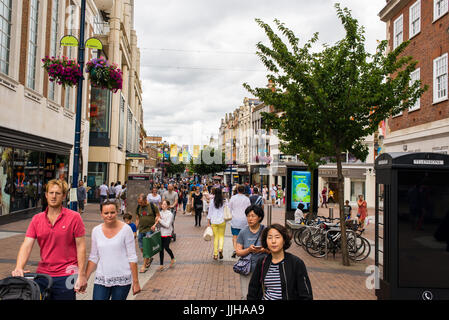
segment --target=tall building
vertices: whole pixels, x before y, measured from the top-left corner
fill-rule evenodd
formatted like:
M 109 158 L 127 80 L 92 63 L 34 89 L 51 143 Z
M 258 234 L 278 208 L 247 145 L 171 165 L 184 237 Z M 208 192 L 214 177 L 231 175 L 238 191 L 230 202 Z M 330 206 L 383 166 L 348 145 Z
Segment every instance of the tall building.
M 75 125 L 76 101 L 76 87 L 65 87 L 49 81 L 48 73 L 42 68 L 41 59 L 47 56 L 64 56 L 77 59 L 77 47 L 60 47 L 60 39 L 65 35 L 74 35 L 79 38 L 79 1 L 53 0 L 0 0 L 0 7 L 0 91 L 0 203 L 0 215 L 30 212 L 40 210 L 45 183 L 54 178 L 59 178 L 71 182 Z M 86 180 L 89 148 L 89 113 L 90 87 L 85 80 L 82 102 L 80 171 L 80 179 Z M 86 10 L 86 19 L 85 38 L 93 37 L 94 33 L 93 21 L 98 12 L 95 1 L 89 0 Z M 85 52 L 86 61 L 94 53 L 90 49 Z
M 385 152 L 435 152 L 448 154 L 449 148 L 449 112 L 448 89 L 448 58 L 449 46 L 448 29 L 449 25 L 448 0 L 389 0 L 379 14 L 380 19 L 386 23 L 386 32 L 389 51 L 393 50 L 404 41 L 410 41 L 403 54 L 412 56 L 418 63 L 415 70 L 411 75 L 412 81 L 421 80 L 423 84 L 427 84 L 429 88 L 413 107 L 387 120 L 387 131 L 383 143 Z
M 142 87 L 140 79 L 140 52 L 137 46 L 137 37 L 134 29 L 134 1 L 130 0 L 96 1 L 102 6 L 95 18 L 95 36 L 102 41 L 105 49 L 97 54 L 106 58 L 109 62 L 117 64 L 123 72 L 123 89 L 115 94 L 99 88 L 92 88 L 91 101 L 91 121 L 88 178 L 88 186 L 92 187 L 93 191 L 89 193 L 89 199 L 93 200 L 98 199 L 98 195 L 94 190 L 104 182 L 108 184 L 119 181 L 123 183 L 127 178 L 128 172 L 136 172 L 144 170 L 143 144 L 141 140 L 143 126 Z M 92 117 L 92 109 L 94 105 L 100 111 L 96 117 Z

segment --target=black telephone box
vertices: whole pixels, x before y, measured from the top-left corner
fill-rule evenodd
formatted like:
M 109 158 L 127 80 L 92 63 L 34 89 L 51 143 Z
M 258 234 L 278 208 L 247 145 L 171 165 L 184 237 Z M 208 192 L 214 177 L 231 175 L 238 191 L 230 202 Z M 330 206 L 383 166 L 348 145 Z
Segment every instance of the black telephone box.
M 430 153 L 391 153 L 380 155 L 376 160 L 375 168 L 376 172 L 375 261 L 378 278 L 376 292 L 378 299 L 437 300 L 449 299 L 449 155 Z

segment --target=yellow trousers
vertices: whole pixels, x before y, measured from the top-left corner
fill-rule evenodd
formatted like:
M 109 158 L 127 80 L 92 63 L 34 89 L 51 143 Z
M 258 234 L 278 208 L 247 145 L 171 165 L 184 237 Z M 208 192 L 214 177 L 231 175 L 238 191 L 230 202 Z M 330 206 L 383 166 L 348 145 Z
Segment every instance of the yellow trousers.
M 223 251 L 224 241 L 225 232 L 226 228 L 226 222 L 221 223 L 223 224 L 212 224 L 211 226 L 213 230 L 214 238 L 214 255 L 216 256 L 218 255 L 218 251 Z

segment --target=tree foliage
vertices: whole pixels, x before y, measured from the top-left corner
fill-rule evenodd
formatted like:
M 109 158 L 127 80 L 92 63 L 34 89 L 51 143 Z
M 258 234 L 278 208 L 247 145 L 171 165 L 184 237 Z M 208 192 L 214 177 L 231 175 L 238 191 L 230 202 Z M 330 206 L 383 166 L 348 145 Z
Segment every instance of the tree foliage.
M 207 149 L 201 150 L 200 157 L 198 161 L 191 159 L 189 166 L 190 172 L 200 175 L 204 175 L 215 174 L 222 171 L 226 170 L 227 166 L 225 163 L 225 154 L 221 152 L 221 157 L 217 154 L 217 150 L 210 148 L 205 148 Z
M 315 168 L 320 164 L 323 157 L 336 157 L 337 163 L 339 194 L 343 195 L 343 179 L 341 163 L 341 152 L 350 152 L 359 159 L 366 160 L 369 150 L 363 140 L 378 129 L 379 122 L 412 106 L 427 88 L 417 81 L 410 85 L 410 73 L 415 70 L 417 63 L 412 57 L 402 54 L 409 43 L 404 42 L 391 52 L 387 52 L 387 41 L 380 41 L 375 54 L 371 54 L 365 51 L 364 29 L 352 15 L 348 8 L 341 9 L 336 3 L 337 14 L 346 32 L 345 37 L 332 46 L 324 44 L 322 51 L 312 53 L 312 48 L 318 39 L 318 32 L 301 47 L 295 34 L 276 18 L 274 22 L 280 34 L 276 33 L 271 27 L 260 19 L 255 20 L 264 31 L 270 42 L 270 48 L 259 41 L 257 54 L 270 73 L 266 76 L 271 85 L 265 88 L 253 88 L 245 83 L 244 87 L 267 105 L 273 105 L 275 112 L 262 114 L 268 128 L 277 129 L 281 144 L 281 151 L 296 154 L 311 168 Z M 340 212 L 343 212 L 343 197 L 340 196 Z M 344 253 L 343 264 L 348 265 L 349 261 Z M 342 217 L 342 230 L 344 230 L 344 221 Z

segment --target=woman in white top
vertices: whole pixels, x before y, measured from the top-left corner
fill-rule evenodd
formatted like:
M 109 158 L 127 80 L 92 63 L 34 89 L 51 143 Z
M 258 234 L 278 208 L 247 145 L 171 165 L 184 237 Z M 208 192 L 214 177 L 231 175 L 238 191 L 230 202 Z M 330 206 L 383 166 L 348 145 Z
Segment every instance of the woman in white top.
M 221 189 L 217 188 L 213 190 L 213 198 L 211 201 L 209 206 L 207 220 L 208 218 L 208 225 L 212 227 L 213 232 L 214 236 L 214 255 L 213 259 L 216 260 L 218 259 L 218 254 L 220 259 L 223 259 L 223 250 L 225 231 L 226 227 L 226 223 L 224 219 L 224 202 L 223 195 Z
M 132 285 L 133 293 L 135 295 L 141 291 L 138 278 L 137 265 L 137 259 L 134 236 L 131 228 L 126 224 L 117 219 L 118 211 L 118 203 L 113 199 L 104 201 L 101 206 L 101 213 L 104 223 L 97 226 L 93 229 L 91 237 L 92 241 L 91 250 L 87 267 L 86 274 L 88 279 L 96 269 L 93 294 L 93 300 L 126 300 Z
M 208 211 L 208 208 L 210 204 L 211 193 L 210 195 L 207 188 L 207 185 L 205 185 L 203 193 L 203 213 L 206 215 Z
M 159 252 L 160 256 L 160 264 L 159 271 L 161 271 L 165 268 L 163 267 L 164 261 L 164 249 L 170 255 L 171 259 L 170 267 L 172 267 L 176 261 L 173 253 L 169 246 L 173 232 L 173 222 L 174 216 L 170 209 L 168 211 L 170 204 L 169 200 L 164 200 L 161 205 L 162 209 L 160 213 L 160 217 L 156 218 L 156 224 L 159 224 L 160 228 L 161 236 L 161 240 L 162 250 Z
M 161 195 L 156 191 L 158 191 L 157 187 L 153 187 L 152 192 L 147 195 L 147 202 L 149 203 L 153 203 L 159 210 L 161 207 Z

